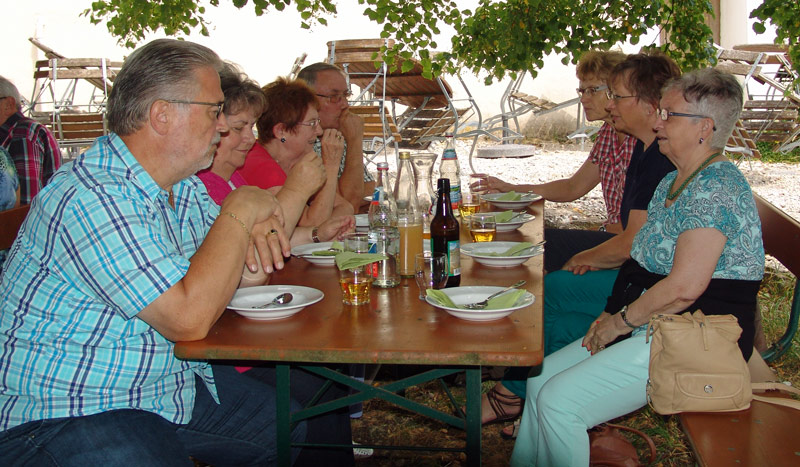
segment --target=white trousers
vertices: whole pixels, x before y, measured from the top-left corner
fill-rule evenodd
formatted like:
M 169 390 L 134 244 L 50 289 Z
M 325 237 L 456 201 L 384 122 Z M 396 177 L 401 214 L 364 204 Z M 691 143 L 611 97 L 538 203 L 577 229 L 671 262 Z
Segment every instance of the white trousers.
M 544 359 L 542 373 L 527 380 L 526 391 L 527 395 L 518 436 L 514 448 L 511 461 L 511 466 L 549 466 L 560 467 L 577 466 L 584 467 L 589 465 L 589 445 L 587 429 L 639 409 L 646 404 L 646 383 L 648 376 L 650 343 L 645 343 L 646 327 L 642 326 L 633 332 L 633 336 L 609 347 L 593 356 L 583 347 L 579 339 Z

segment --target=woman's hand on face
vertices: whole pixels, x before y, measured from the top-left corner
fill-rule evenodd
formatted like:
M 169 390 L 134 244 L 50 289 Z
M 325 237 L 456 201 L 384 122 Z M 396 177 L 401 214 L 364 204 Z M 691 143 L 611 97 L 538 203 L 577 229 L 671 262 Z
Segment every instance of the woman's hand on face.
M 343 235 L 355 231 L 355 221 L 354 216 L 339 216 L 328 219 L 318 226 L 318 236 L 321 242 L 325 242 L 337 239 L 341 239 Z
M 323 161 L 326 167 L 330 169 L 335 167 L 337 174 L 341 161 L 344 148 L 344 138 L 342 134 L 339 130 L 330 128 L 323 131 L 323 135 L 320 137 L 321 145 L 321 152 Z
M 258 255 L 264 271 L 268 274 L 283 268 L 284 264 L 283 257 L 290 257 L 290 251 L 291 247 L 290 242 L 283 228 L 283 220 L 276 217 L 272 217 L 256 224 L 253 228 L 251 234 L 251 243 L 255 246 L 255 250 L 249 247 L 245 262 L 249 270 L 253 271 L 257 270 L 258 263 L 254 255 Z
M 323 186 L 327 179 L 324 165 L 322 160 L 314 151 L 310 151 L 301 158 L 292 168 L 289 172 L 284 186 L 294 191 L 302 193 L 309 197 L 315 193 Z

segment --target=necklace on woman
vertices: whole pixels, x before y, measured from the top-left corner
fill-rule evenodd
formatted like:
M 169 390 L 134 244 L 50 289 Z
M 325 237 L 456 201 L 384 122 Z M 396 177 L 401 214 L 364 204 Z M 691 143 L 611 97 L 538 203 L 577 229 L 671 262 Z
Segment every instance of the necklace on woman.
M 716 157 L 721 154 L 718 152 L 713 154 L 703 161 L 701 165 L 693 172 L 686 178 L 676 191 L 672 192 L 677 176 L 670 186 L 670 190 L 667 195 L 667 200 L 671 201 L 678 197 L 682 192 L 691 180 L 702 170 Z

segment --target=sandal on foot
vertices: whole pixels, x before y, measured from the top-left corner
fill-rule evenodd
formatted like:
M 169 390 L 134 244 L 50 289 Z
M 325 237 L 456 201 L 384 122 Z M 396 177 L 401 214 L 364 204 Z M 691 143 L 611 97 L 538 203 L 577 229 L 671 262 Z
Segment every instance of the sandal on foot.
M 515 420 L 521 413 L 522 400 L 519 396 L 502 394 L 493 387 L 486 394 L 490 407 L 494 413 L 495 417 L 494 419 L 486 422 L 485 425 L 496 423 L 501 423 Z M 507 413 L 505 407 L 518 407 L 521 409 L 513 414 Z
M 508 440 L 512 440 L 516 439 L 519 432 L 520 426 L 520 421 L 518 418 L 511 427 L 512 429 L 511 434 L 507 433 L 505 428 L 501 430 L 500 434 L 502 438 Z

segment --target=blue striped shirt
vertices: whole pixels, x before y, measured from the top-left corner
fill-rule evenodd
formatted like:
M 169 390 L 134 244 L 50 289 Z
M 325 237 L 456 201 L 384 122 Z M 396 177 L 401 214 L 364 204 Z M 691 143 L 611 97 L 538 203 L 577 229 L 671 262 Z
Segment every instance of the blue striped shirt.
M 173 357 L 173 344 L 136 315 L 186 275 L 190 258 L 197 250 L 219 211 L 196 176 L 188 178 L 173 186 L 175 210 L 169 205 L 167 192 L 159 187 L 115 133 L 100 139 L 74 162 L 63 166 L 35 199 L 0 275 L 0 431 L 34 420 L 81 416 L 118 409 L 138 409 L 153 412 L 176 424 L 190 421 L 195 395 L 194 373 L 200 374 L 216 399 L 212 368 L 205 362 L 186 362 Z

